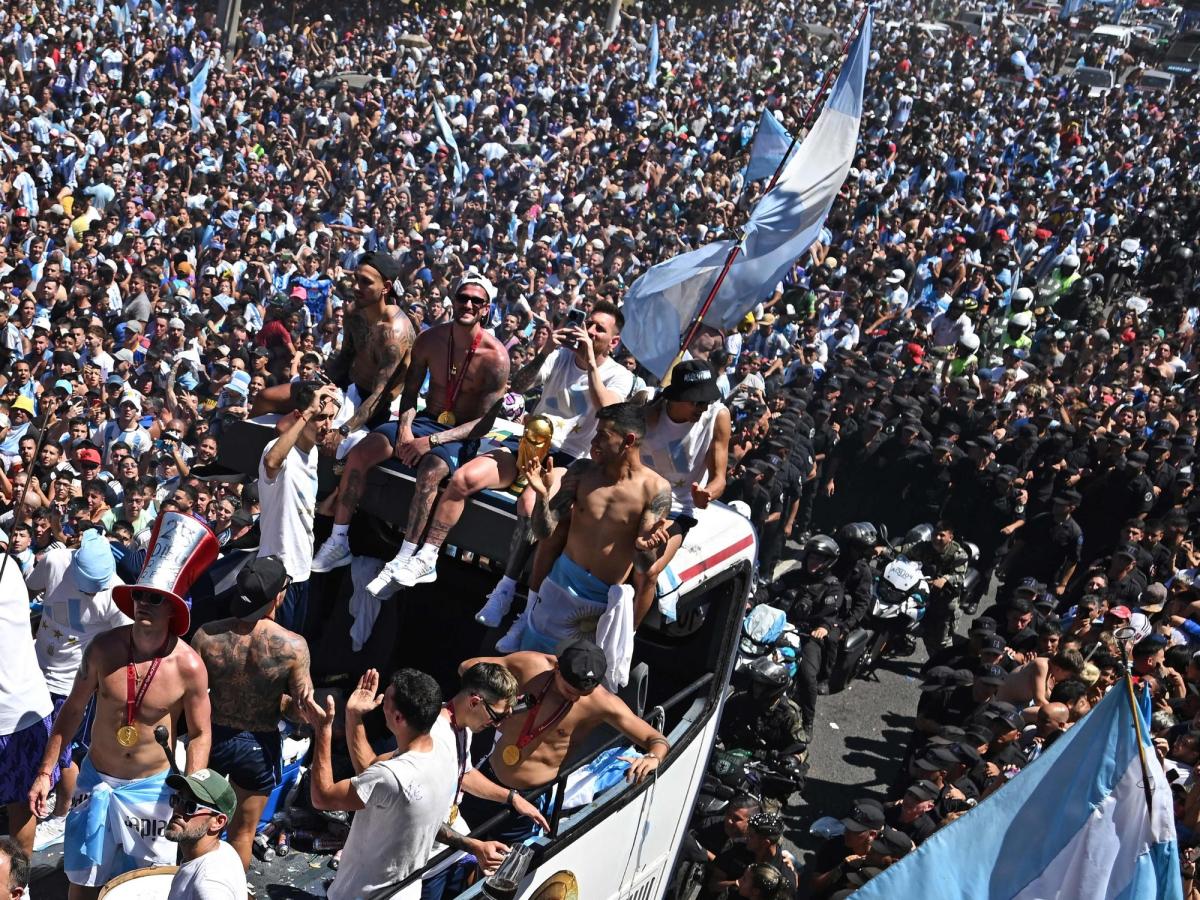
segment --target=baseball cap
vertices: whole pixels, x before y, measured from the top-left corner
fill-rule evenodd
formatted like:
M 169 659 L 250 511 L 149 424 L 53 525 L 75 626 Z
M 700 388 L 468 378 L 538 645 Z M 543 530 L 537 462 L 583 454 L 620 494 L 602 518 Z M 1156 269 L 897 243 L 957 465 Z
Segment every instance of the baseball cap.
M 914 782 L 907 787 L 905 793 L 914 796 L 917 800 L 926 801 L 936 800 L 940 796 L 941 790 L 932 782 L 925 779 L 921 779 Z
M 100 465 L 101 461 L 100 453 L 96 449 L 88 448 L 84 448 L 77 451 L 77 458 L 80 463 L 90 463 L 96 465 Z
M 607 660 L 601 648 L 591 641 L 579 639 L 566 644 L 558 655 L 558 666 L 564 680 L 579 691 L 589 692 L 602 683 L 607 667 Z
M 873 843 L 871 849 L 876 853 L 882 856 L 898 857 L 912 851 L 915 846 L 912 839 L 897 829 L 886 825 Z
M 301 285 L 292 285 L 288 296 L 303 300 L 307 300 L 308 294 L 307 290 Z
M 237 576 L 237 587 L 230 604 L 230 614 L 239 619 L 256 619 L 275 599 L 288 583 L 288 576 L 282 560 L 276 554 L 253 559 L 241 568 Z
M 142 403 L 141 398 L 138 394 L 131 391 L 124 394 L 120 397 L 119 405 L 127 404 L 131 404 L 141 411 L 142 407 Z
M 168 787 L 220 812 L 231 819 L 237 807 L 236 795 L 228 780 L 223 776 L 211 769 L 205 768 L 186 776 L 179 774 L 170 775 L 166 781 Z
M 997 622 L 993 618 L 986 616 L 981 616 L 974 621 L 970 628 L 970 633 L 975 634 L 995 634 L 997 627 Z
M 1006 681 L 1008 672 L 1001 666 L 997 665 L 987 665 L 980 668 L 976 675 L 976 681 L 983 684 L 994 685 L 1001 685 Z
M 174 317 L 169 320 L 168 325 L 169 329 L 183 330 L 185 327 L 185 322 L 180 318 Z
M 851 814 L 841 820 L 846 830 L 854 832 L 861 832 L 869 830 L 881 830 L 885 823 L 882 807 L 872 800 L 860 800 L 855 802 L 854 808 Z
M 687 360 L 677 364 L 671 372 L 671 382 L 663 391 L 664 398 L 668 401 L 703 403 L 711 404 L 721 398 L 720 392 L 710 367 L 706 362 L 699 360 Z
M 474 285 L 482 287 L 489 301 L 494 301 L 497 293 L 495 286 L 488 278 L 481 274 L 472 271 L 463 275 L 456 286 L 454 292 L 456 296 L 465 286 Z
M 959 761 L 956 755 L 945 746 L 933 746 L 927 750 L 914 761 L 916 766 L 922 770 L 931 772 L 941 770 L 953 765 Z

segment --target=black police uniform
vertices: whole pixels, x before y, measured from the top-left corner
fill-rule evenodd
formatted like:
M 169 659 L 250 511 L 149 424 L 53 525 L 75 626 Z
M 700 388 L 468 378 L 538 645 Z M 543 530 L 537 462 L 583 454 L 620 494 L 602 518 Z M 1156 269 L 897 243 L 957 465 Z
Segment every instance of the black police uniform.
M 1077 565 L 1081 558 L 1084 536 L 1083 530 L 1072 516 L 1058 521 L 1052 513 L 1044 512 L 1027 521 L 1013 538 L 1021 543 L 1019 550 L 1011 555 L 1006 564 L 1006 582 L 1031 577 L 1052 587 L 1059 583 L 1061 577 L 1072 564 Z
M 841 636 L 846 633 L 850 607 L 844 587 L 831 572 L 812 574 L 806 572 L 803 560 L 799 566 L 785 573 L 779 580 L 783 588 L 796 592 L 796 598 L 788 612 L 788 618 L 801 632 L 810 633 L 818 627 L 824 627 L 828 632 L 823 639 L 805 638 L 801 653 L 797 683 L 797 701 L 801 710 L 804 727 L 810 731 L 815 717 L 815 705 L 822 673 L 831 668 Z

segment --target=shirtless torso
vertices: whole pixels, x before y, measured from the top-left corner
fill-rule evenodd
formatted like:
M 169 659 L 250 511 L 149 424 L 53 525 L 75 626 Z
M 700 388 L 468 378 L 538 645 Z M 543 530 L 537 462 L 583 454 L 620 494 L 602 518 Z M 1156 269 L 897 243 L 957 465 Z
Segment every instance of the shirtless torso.
M 488 332 L 482 330 L 478 348 L 471 354 L 472 338 L 468 331 L 450 322 L 430 327 L 419 335 L 413 347 L 409 381 L 417 380 L 417 391 L 428 373 L 429 383 L 426 399 L 425 414 L 435 418 L 447 409 L 449 395 L 461 377 L 461 383 L 453 399 L 453 411 L 457 424 L 479 419 L 503 392 L 508 382 L 509 358 L 503 344 Z
M 411 322 L 399 307 L 379 304 L 361 309 L 356 306 L 346 318 L 345 337 L 341 351 L 331 368 L 335 381 L 342 380 L 355 385 L 363 402 L 361 409 L 364 421 L 375 414 L 379 403 L 389 406 L 404 386 L 415 336 Z
M 296 699 L 311 697 L 312 691 L 309 650 L 305 639 L 267 618 L 250 624 L 234 617 L 207 624 L 195 634 L 191 641 L 211 676 L 212 721 L 217 724 L 240 730 L 266 732 L 275 731 L 281 714 L 281 697 L 285 694 Z
M 558 492 L 549 503 L 540 502 L 535 510 L 535 533 L 547 536 L 559 528 L 561 519 L 569 517 L 565 539 L 560 548 L 576 563 L 607 584 L 620 584 L 627 578 L 639 552 L 643 550 L 640 542 L 661 525 L 670 508 L 670 485 L 662 476 L 638 462 L 635 455 L 631 461 L 602 463 L 595 459 L 578 461 L 569 468 Z M 530 483 L 537 491 L 539 479 L 530 478 Z M 598 435 L 608 430 L 606 423 L 601 423 Z M 553 559 L 544 559 L 539 551 L 539 562 L 552 563 Z M 553 536 L 562 539 L 561 530 Z
M 97 770 L 118 778 L 137 779 L 162 771 L 167 765 L 162 748 L 155 742 L 154 729 L 165 724 L 169 734 L 168 746 L 174 746 L 177 722 L 186 708 L 193 735 L 203 734 L 202 747 L 189 741 L 188 771 L 207 765 L 209 721 L 208 675 L 200 656 L 182 639 L 168 637 L 166 651 L 135 715 L 137 743 L 126 748 L 117 741 L 117 731 L 126 724 L 127 702 L 127 666 L 131 659 L 131 626 L 123 626 L 96 637 L 88 646 L 70 700 L 79 692 L 84 705 L 93 691 L 97 697 L 89 755 Z M 135 692 L 149 672 L 153 655 L 132 649 L 132 659 L 135 669 Z
M 564 762 L 596 726 L 607 723 L 644 747 L 656 738 L 666 744 L 661 734 L 635 715 L 621 699 L 600 685 L 584 696 L 556 677 L 557 662 L 555 656 L 533 652 L 518 652 L 505 657 L 470 660 L 463 665 L 465 669 L 481 661 L 498 662 L 511 670 L 520 685 L 518 693 L 542 698 L 541 703 L 528 711 L 505 719 L 498 728 L 497 745 L 489 758 L 493 771 L 503 785 L 522 790 L 543 786 L 554 780 Z M 534 733 L 555 716 L 565 702 L 570 705 L 559 720 L 531 739 L 521 750 L 520 761 L 511 765 L 504 762 L 505 748 L 518 744 L 530 716 L 535 717 L 529 733 Z
M 1056 682 L 1047 659 L 1043 657 L 1037 657 L 1012 672 L 998 690 L 996 699 L 1015 704 L 1020 708 L 1033 703 L 1040 705 L 1046 702 Z

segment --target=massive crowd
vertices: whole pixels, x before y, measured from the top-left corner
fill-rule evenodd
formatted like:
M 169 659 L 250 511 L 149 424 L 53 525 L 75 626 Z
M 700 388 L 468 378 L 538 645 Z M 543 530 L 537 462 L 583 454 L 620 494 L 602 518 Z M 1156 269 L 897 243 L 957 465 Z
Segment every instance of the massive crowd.
M 121 872 L 182 853 L 174 896 L 243 886 L 256 824 L 281 775 L 280 714 L 313 730 L 312 806 L 356 812 L 331 896 L 359 897 L 405 878 L 443 844 L 465 851 L 489 872 L 544 814 L 520 793 L 553 780 L 574 735 L 608 721 L 643 749 L 628 777 L 647 778 L 670 745 L 610 692 L 625 682 L 634 631 L 653 606 L 655 582 L 712 500 L 734 503 L 758 531 L 760 589 L 807 634 L 794 683 L 767 671 L 745 715 L 770 718 L 772 749 L 798 756 L 812 739 L 816 703 L 847 635 L 869 615 L 881 534 L 929 524 L 904 547 L 933 587 L 922 633 L 930 661 L 908 766 L 891 805 L 862 801 L 846 812 L 845 831 L 804 866 L 780 860 L 781 819 L 745 799 L 714 840 L 709 896 L 831 896 L 851 889 L 1003 783 L 1083 714 L 1119 676 L 1122 644 L 1155 697 L 1154 736 L 1173 780 L 1181 845 L 1196 844 L 1200 633 L 1193 468 L 1200 410 L 1194 373 L 1197 90 L 1184 78 L 1167 91 L 1136 87 L 1151 57 L 1089 41 L 1087 23 L 1064 22 L 1041 7 L 992 15 L 979 34 L 924 26 L 951 11 L 928 3 L 879 4 L 858 159 L 815 245 L 735 331 L 701 328 L 665 388 L 621 347 L 624 290 L 651 264 L 734 232 L 766 186 L 743 175 L 756 125 L 766 108 L 797 131 L 858 12 L 842 5 L 798 2 L 721 4 L 692 13 L 635 4 L 610 25 L 597 10 L 521 3 L 453 9 L 422 2 L 322 11 L 251 10 L 227 61 L 213 11 L 145 0 L 140 3 L 15 4 L 2 15 L 0 110 L 0 522 L 6 543 L 0 667 L 0 792 L 13 840 L 0 845 L 0 871 L 22 888 L 31 849 L 65 841 L 65 869 L 79 897 Z M 450 702 L 423 672 L 365 673 L 334 738 L 333 708 L 314 698 L 308 642 L 328 624 L 309 575 L 349 566 L 356 594 L 382 598 L 437 579 L 439 553 L 473 493 L 510 486 L 521 496 L 505 572 L 475 618 L 501 630 L 497 656 L 466 660 Z M 391 561 L 356 552 L 351 529 L 371 469 L 392 460 L 416 471 L 413 501 L 393 519 L 405 538 Z M 189 615 L 188 591 L 216 559 L 249 551 L 228 607 L 212 622 Z M 232 479 L 218 462 L 241 419 L 266 417 L 277 429 L 254 472 Z M 154 726 L 174 735 L 182 711 L 187 721 L 187 776 L 167 777 Z M 998 582 L 995 604 L 965 629 L 967 566 Z M 154 826 L 118 845 L 96 829 L 102 803 Z M 1076 60 L 1113 68 L 1121 83 L 1098 98 L 1072 78 Z M 360 720 L 380 705 L 396 749 L 377 760 Z M 509 805 L 518 814 L 510 831 L 483 841 L 463 827 Z M 480 443 L 477 428 L 500 417 L 526 423 L 524 437 Z M 473 767 L 463 735 L 495 726 L 496 751 Z M 423 896 L 452 896 L 463 865 L 426 875 Z M 317 462 L 336 459 L 340 483 L 318 501 Z M 652 16 L 661 16 L 658 79 L 647 86 Z M 334 780 L 330 747 L 344 741 L 356 775 Z M 773 578 L 791 539 L 803 544 L 796 568 Z M 509 716 L 517 696 L 533 696 L 532 709 Z M 207 62 L 205 93 L 189 88 Z M 420 783 L 422 803 L 399 802 Z

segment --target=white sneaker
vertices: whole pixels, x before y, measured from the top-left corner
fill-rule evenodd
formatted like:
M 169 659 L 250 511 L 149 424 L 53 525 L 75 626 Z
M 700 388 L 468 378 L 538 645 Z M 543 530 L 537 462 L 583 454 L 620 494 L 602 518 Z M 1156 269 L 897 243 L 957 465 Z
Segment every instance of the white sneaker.
M 62 843 L 64 839 L 66 816 L 60 817 L 49 817 L 37 823 L 35 834 L 34 851 L 42 851 Z
M 407 558 L 394 574 L 394 580 L 403 587 L 412 587 L 419 584 L 431 583 L 436 580 L 436 557 L 430 561 L 419 552 Z
M 515 586 L 503 588 L 498 584 L 489 595 L 485 604 L 475 615 L 475 619 L 478 623 L 487 627 L 498 627 L 511 608 L 515 593 Z
M 496 642 L 496 650 L 503 654 L 513 653 L 520 649 L 521 639 L 526 628 L 528 617 L 528 610 L 521 613 L 505 635 Z
M 384 599 L 394 594 L 399 587 L 395 579 L 396 573 L 410 557 L 402 551 L 383 566 L 379 573 L 367 585 L 367 591 L 373 596 L 379 599 Z
M 331 536 L 322 545 L 314 556 L 311 565 L 311 572 L 323 573 L 342 566 L 348 565 L 353 559 L 347 538 L 341 537 L 335 537 Z

